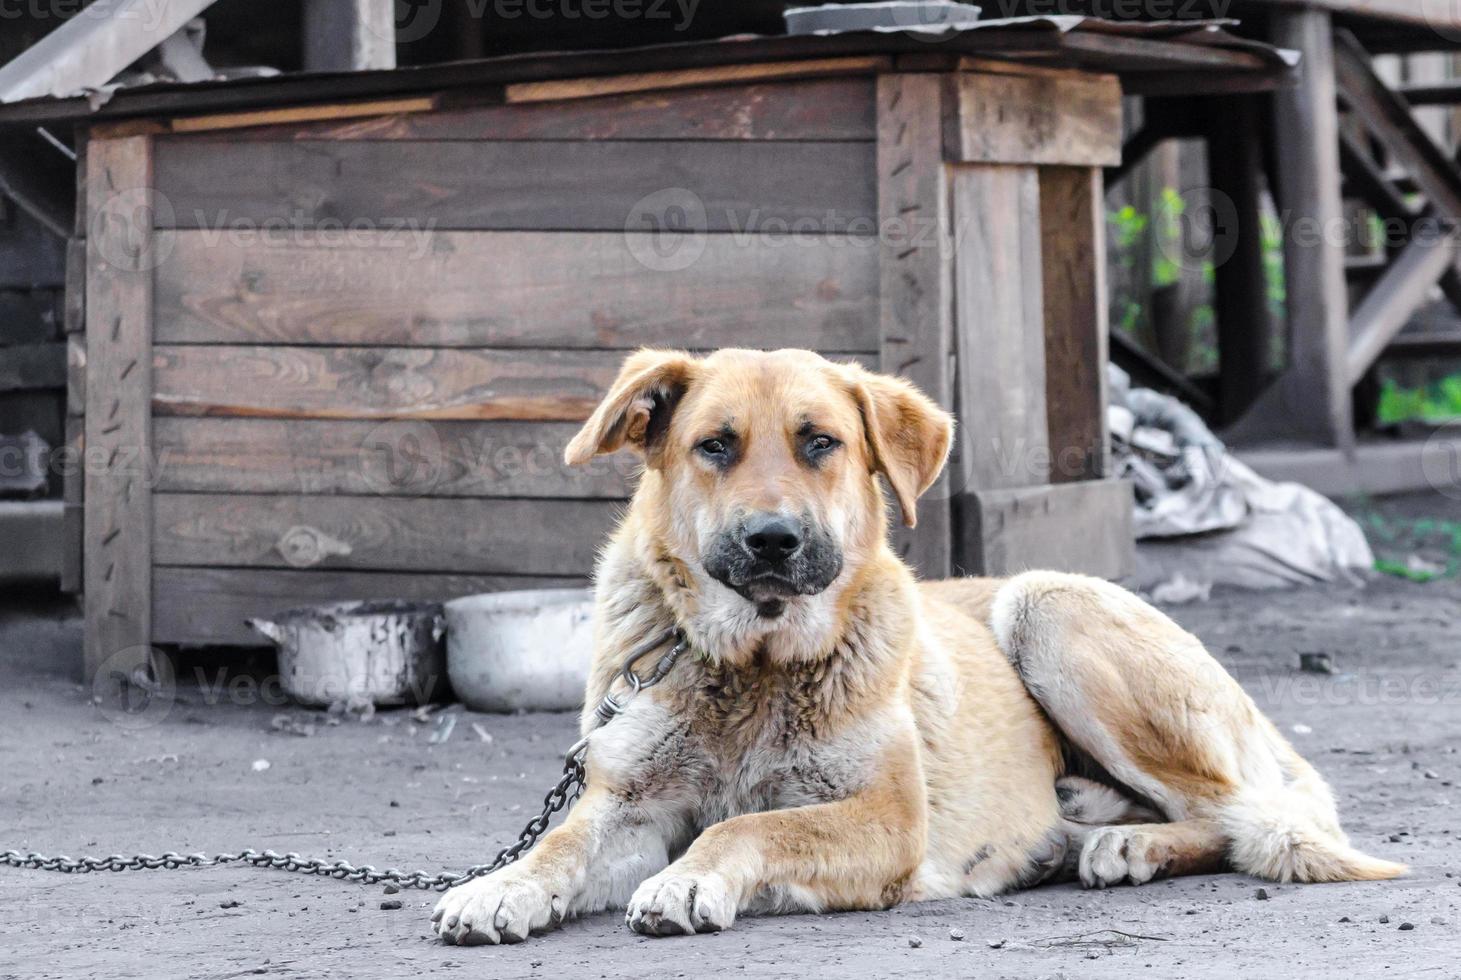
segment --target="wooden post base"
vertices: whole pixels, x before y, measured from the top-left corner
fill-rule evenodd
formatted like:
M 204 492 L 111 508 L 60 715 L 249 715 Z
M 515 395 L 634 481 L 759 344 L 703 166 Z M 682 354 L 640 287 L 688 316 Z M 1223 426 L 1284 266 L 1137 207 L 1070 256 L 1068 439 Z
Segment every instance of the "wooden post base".
M 1134 557 L 1131 485 L 1124 480 L 1104 479 L 1054 485 L 975 491 L 957 498 L 962 533 L 957 561 L 963 574 L 1005 576 L 1034 568 L 1089 574 L 1115 580 L 1132 572 Z

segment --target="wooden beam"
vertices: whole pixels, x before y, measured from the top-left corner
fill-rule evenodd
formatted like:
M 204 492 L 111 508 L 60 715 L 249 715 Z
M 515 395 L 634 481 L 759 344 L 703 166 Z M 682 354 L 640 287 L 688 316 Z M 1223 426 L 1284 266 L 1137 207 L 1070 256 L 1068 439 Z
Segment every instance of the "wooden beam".
M 1039 177 L 1045 355 L 1046 398 L 1052 482 L 1072 482 L 1102 478 L 1108 471 L 1109 436 L 1106 413 L 1109 329 L 1106 272 L 1104 195 L 1100 169 L 1077 167 L 1044 167 Z
M 327 121 L 334 123 L 343 120 L 388 116 L 395 118 L 410 114 L 430 111 L 436 107 L 436 98 L 430 96 L 377 101 L 314 106 L 303 106 L 246 112 L 183 117 L 171 120 L 167 125 L 170 132 L 200 132 L 270 126 L 296 126 L 310 122 Z
M 153 419 L 153 442 L 158 461 L 156 492 L 177 492 L 434 497 L 522 497 L 575 499 L 626 499 L 632 492 L 640 467 L 627 451 L 581 467 L 566 467 L 562 461 L 564 448 L 580 426 L 575 422 L 354 421 L 233 418 L 185 418 L 160 416 Z
M 1452 106 L 1461 104 L 1461 79 L 1445 81 L 1403 85 L 1396 91 L 1412 106 Z
M 755 82 L 876 73 L 892 69 L 891 58 L 876 56 L 854 56 L 814 60 L 767 62 L 711 66 L 699 68 L 508 84 L 504 95 L 508 103 L 521 103 L 590 98 L 627 93 Z
M 1288 365 L 1282 375 L 1225 434 L 1237 442 L 1281 438 L 1303 439 L 1347 450 L 1354 440 L 1351 395 L 1345 361 L 1348 349 L 1348 288 L 1345 276 L 1343 244 L 1334 240 L 1330 230 L 1343 226 L 1339 157 L 1339 126 L 1332 29 L 1329 12 L 1308 8 L 1272 12 L 1270 40 L 1278 46 L 1298 50 L 1303 56 L 1296 85 L 1273 94 L 1277 184 L 1274 189 L 1280 212 L 1288 214 L 1284 246 L 1289 334 Z
M 475 498 L 423 498 L 215 494 L 158 494 L 153 497 L 157 565 L 274 568 L 307 568 L 488 574 L 588 576 L 592 571 L 598 551 L 624 509 L 620 501 Z
M 1184 375 L 1138 344 L 1126 334 L 1119 331 L 1110 331 L 1110 360 L 1126 371 L 1137 384 L 1179 397 L 1202 415 L 1209 418 L 1216 416 L 1217 406 L 1210 396 Z
M 1220 363 L 1219 404 L 1222 420 L 1235 421 L 1257 398 L 1268 382 L 1275 329 L 1268 301 L 1268 285 L 1262 236 L 1262 128 L 1263 118 L 1256 96 L 1235 96 L 1210 101 L 1211 128 L 1207 146 L 1210 180 L 1214 190 L 1212 222 L 1215 246 L 1222 250 L 1215 263 L 1216 314 Z
M 355 71 L 396 68 L 396 32 L 394 0 L 304 0 L 304 68 L 310 71 Z M 418 12 L 416 16 L 430 16 L 425 12 Z
M 1420 229 L 1355 311 L 1351 323 L 1351 340 L 1346 361 L 1349 384 L 1358 383 L 1427 297 L 1441 276 L 1456 265 L 1458 254 L 1457 232 L 1453 225 L 1437 226 L 1431 221 L 1429 229 Z
M 1453 220 L 1461 221 L 1461 169 L 1419 124 L 1405 100 L 1385 84 L 1373 70 L 1368 54 L 1348 32 L 1335 33 L 1334 64 L 1339 91 L 1351 110 L 1406 170 L 1432 204 Z
M 977 522 L 980 492 L 1044 485 L 1050 481 L 1050 430 L 1048 421 L 1039 182 L 1035 167 L 970 164 L 951 167 L 951 193 L 955 246 L 955 295 L 956 403 L 958 417 L 963 420 L 953 462 L 956 517 L 956 570 L 968 574 L 990 567 L 986 552 L 990 539 Z
M 706 348 L 798 346 L 825 352 L 866 352 L 879 349 L 879 247 L 873 238 L 804 240 L 795 242 L 712 234 L 686 246 L 699 249 L 693 268 L 655 268 L 641 260 L 661 244 L 653 235 L 561 232 L 452 232 L 421 230 L 409 236 L 377 231 L 341 236 L 292 233 L 275 242 L 195 231 L 158 231 L 159 252 L 168 257 L 156 270 L 157 343 L 324 344 L 328 345 L 631 349 L 641 346 Z
M 149 481 L 152 359 L 152 188 L 151 147 L 147 137 L 92 142 L 88 149 L 87 309 L 91 327 L 86 333 L 88 372 L 85 443 L 97 461 L 86 468 L 84 677 L 114 689 L 150 662 L 151 621 L 152 505 Z
M 877 78 L 877 185 L 879 224 L 886 230 L 879 238 L 880 288 L 878 296 L 881 370 L 906 377 L 944 408 L 953 410 L 953 249 L 943 157 L 943 131 L 947 100 L 952 98 L 941 75 L 921 73 L 897 73 Z M 951 575 L 953 555 L 950 476 L 946 471 L 918 504 L 918 526 L 913 530 L 897 527 L 893 546 L 924 578 L 937 579 Z
M 1416 216 L 1416 212 L 1393 182 L 1383 172 L 1363 146 L 1350 133 L 1340 131 L 1340 158 L 1347 189 L 1375 211 L 1380 218 L 1389 220 L 1400 219 L 1408 222 Z
M 952 161 L 979 163 L 1115 166 L 1122 161 L 1120 137 L 1122 113 L 1120 81 L 1113 75 L 1041 75 L 1029 76 L 959 73 L 952 77 L 956 95 L 955 112 L 948 117 L 945 156 Z
M 169 0 L 165 4 L 152 0 L 94 0 L 81 15 L 73 16 L 0 69 L 0 103 L 50 96 L 62 99 L 104 86 L 129 65 L 167 39 L 210 6 L 214 0 Z
M 172 204 L 157 214 L 158 226 L 205 229 L 225 236 L 238 227 L 281 230 L 378 228 L 407 239 L 419 230 L 512 230 L 735 234 L 743 238 L 822 232 L 871 238 L 876 226 L 875 147 L 865 142 L 576 140 L 496 141 L 430 141 L 316 140 L 269 142 L 175 135 L 157 138 L 156 190 Z
M 965 570 L 972 574 L 1006 576 L 1033 569 L 1066 571 L 1117 579 L 1131 572 L 1134 563 L 1133 500 L 1130 482 L 1112 479 L 974 492 L 965 503 L 966 535 L 974 544 L 966 549 L 978 558 Z

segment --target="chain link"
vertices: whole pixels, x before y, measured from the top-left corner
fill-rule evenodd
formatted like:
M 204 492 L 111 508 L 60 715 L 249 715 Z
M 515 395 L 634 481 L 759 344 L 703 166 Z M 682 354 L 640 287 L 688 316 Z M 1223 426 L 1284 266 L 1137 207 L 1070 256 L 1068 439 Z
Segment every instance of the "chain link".
M 497 853 L 493 861 L 472 866 L 459 873 L 430 873 L 352 864 L 344 859 L 332 862 L 303 857 L 294 851 L 281 854 L 271 850 L 244 849 L 237 853 L 186 854 L 170 851 L 158 856 L 146 855 L 95 857 L 47 856 L 36 852 L 0 851 L 0 865 L 71 874 L 207 867 L 236 863 L 370 884 L 386 882 L 407 888 L 442 891 L 508 866 L 532 848 L 547 829 L 553 815 L 571 806 L 581 794 L 586 781 L 585 759 L 589 742 L 586 736 L 572 746 L 565 757 L 562 776 L 546 795 L 541 811 L 530 819 L 515 841 Z M 619 673 L 629 689 L 617 698 L 607 693 L 595 709 L 596 727 L 604 725 L 623 710 L 637 693 L 661 681 L 689 644 L 679 630 L 671 629 L 638 646 L 626 659 Z M 673 642 L 671 649 L 660 659 L 649 676 L 641 679 L 632 668 L 645 655 Z

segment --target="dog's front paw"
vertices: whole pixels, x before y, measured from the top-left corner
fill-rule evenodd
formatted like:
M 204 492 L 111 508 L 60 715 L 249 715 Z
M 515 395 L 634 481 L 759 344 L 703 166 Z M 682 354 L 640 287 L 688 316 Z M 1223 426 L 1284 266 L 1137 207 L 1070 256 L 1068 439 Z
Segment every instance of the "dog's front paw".
M 634 931 L 642 934 L 659 936 L 719 931 L 731 927 L 736 916 L 738 898 L 722 876 L 715 874 L 688 874 L 679 872 L 673 866 L 643 882 L 636 890 L 626 911 L 626 923 Z
M 562 920 L 566 905 L 563 898 L 552 893 L 530 875 L 513 866 L 450 889 L 439 901 L 432 916 L 435 931 L 447 944 L 472 945 L 520 942 L 530 934 L 552 927 Z

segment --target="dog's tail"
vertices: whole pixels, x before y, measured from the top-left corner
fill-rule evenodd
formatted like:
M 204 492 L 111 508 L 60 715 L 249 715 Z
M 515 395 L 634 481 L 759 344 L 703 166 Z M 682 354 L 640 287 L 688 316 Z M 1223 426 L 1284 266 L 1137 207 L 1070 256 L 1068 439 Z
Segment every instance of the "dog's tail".
M 1300 794 L 1285 790 L 1265 793 L 1251 787 L 1243 789 L 1221 809 L 1219 818 L 1229 842 L 1229 860 L 1236 870 L 1275 881 L 1313 883 L 1391 879 L 1407 873 L 1407 866 L 1367 855 L 1351 846 L 1341 830 L 1312 817 L 1312 802 Z

